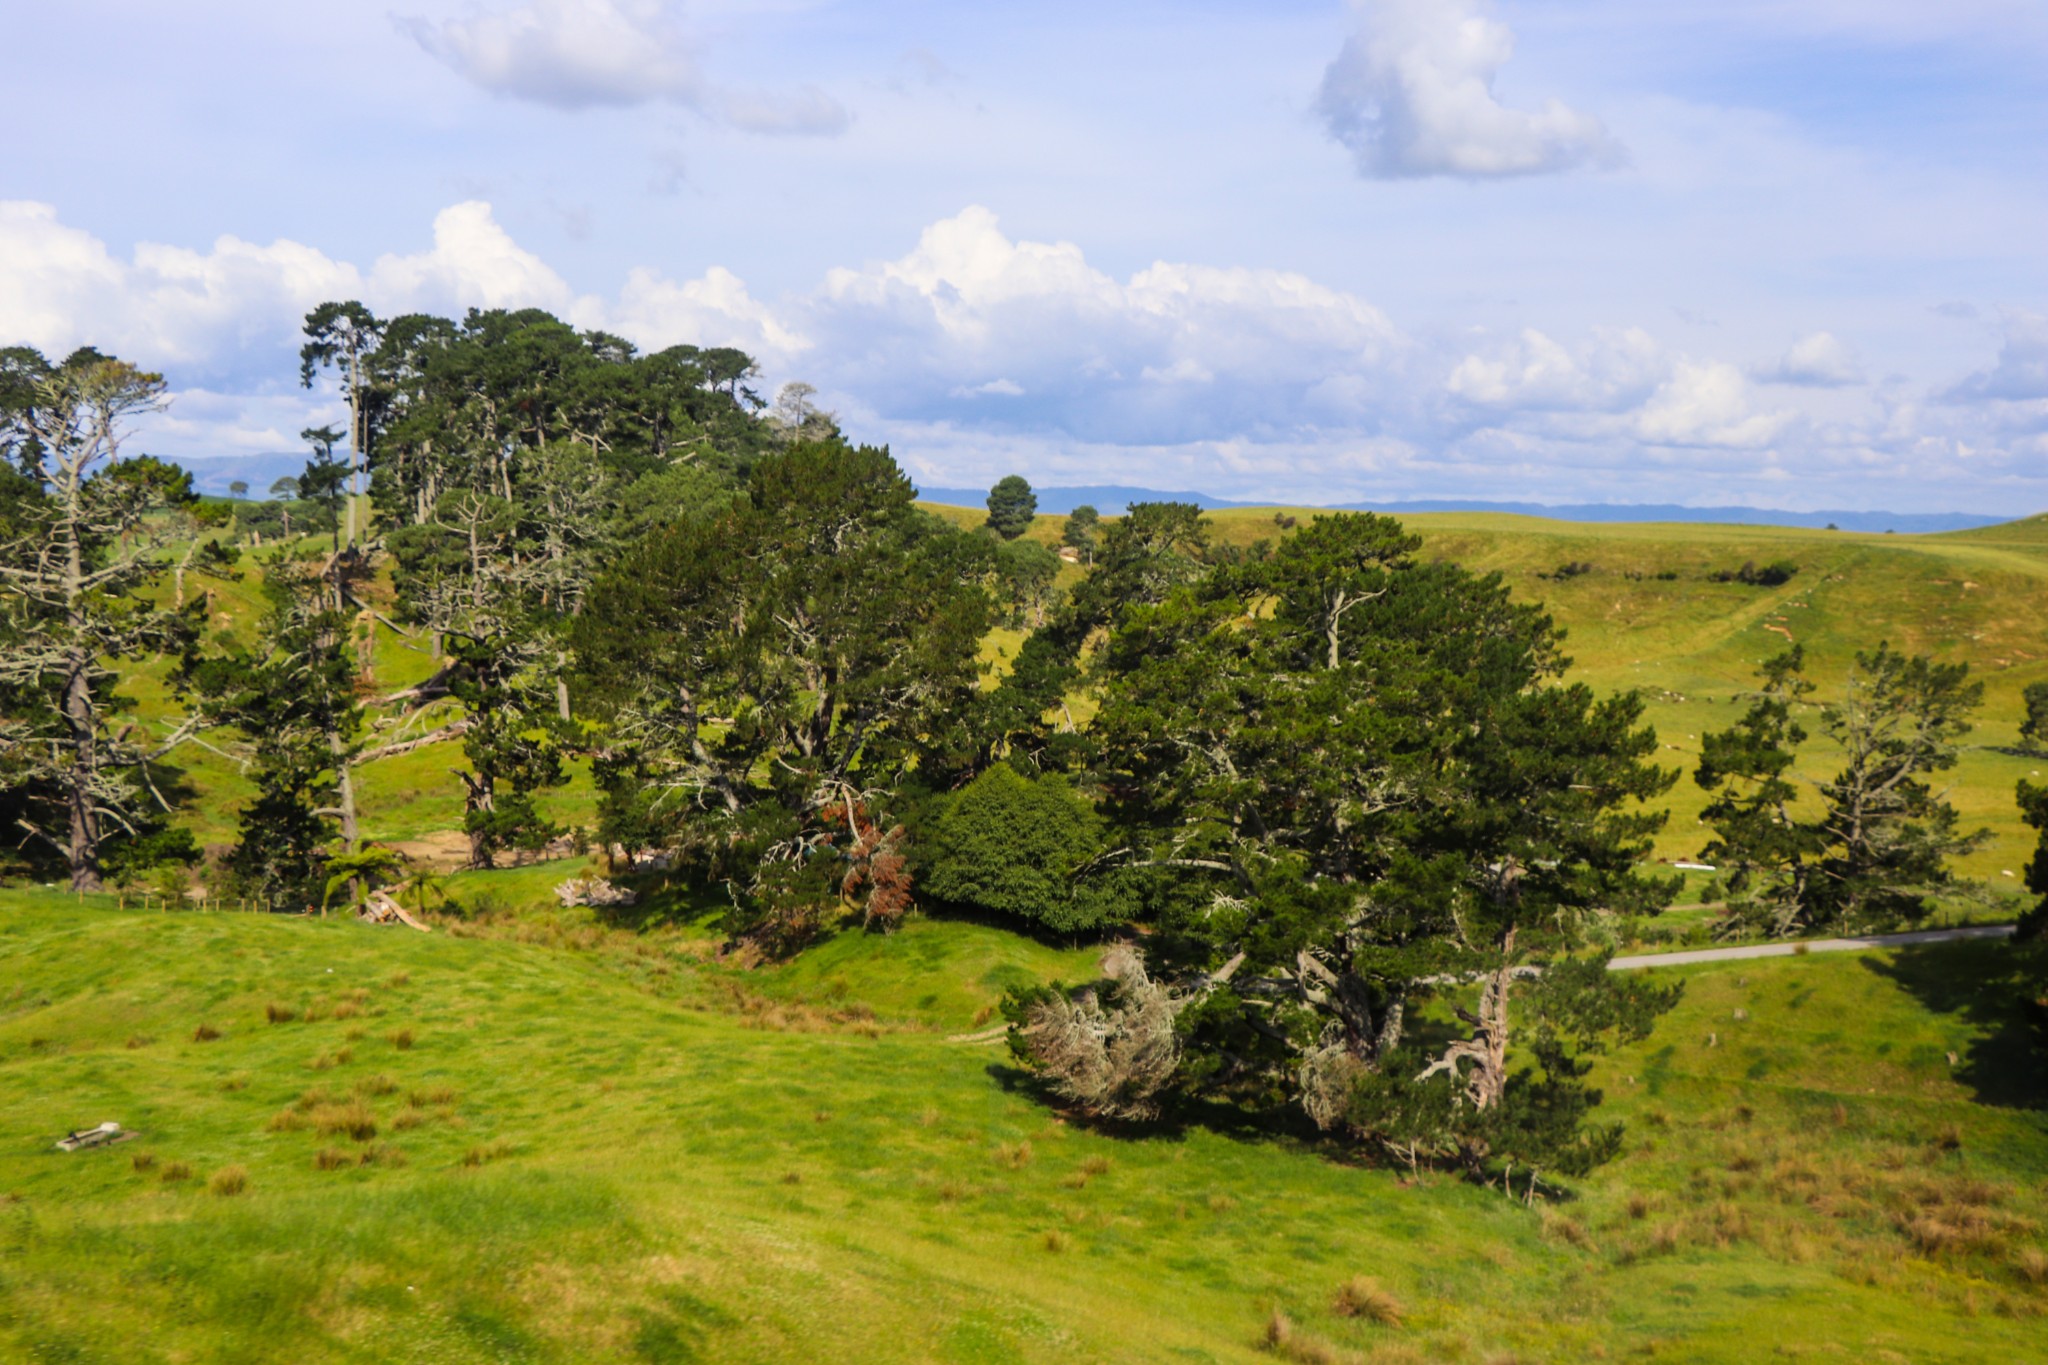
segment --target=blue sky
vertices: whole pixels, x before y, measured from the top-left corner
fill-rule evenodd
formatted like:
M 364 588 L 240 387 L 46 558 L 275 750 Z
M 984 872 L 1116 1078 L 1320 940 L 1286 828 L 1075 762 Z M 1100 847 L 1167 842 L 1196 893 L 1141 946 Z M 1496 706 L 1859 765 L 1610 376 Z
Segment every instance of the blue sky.
M 165 371 L 179 397 L 136 445 L 186 457 L 290 449 L 332 401 L 296 388 L 297 319 L 322 298 L 359 296 L 381 311 L 535 304 L 650 345 L 741 344 L 760 356 L 764 385 L 809 380 L 856 439 L 883 441 L 925 482 L 978 485 L 1014 469 L 1042 484 L 1118 482 L 1309 502 L 1435 497 L 2021 512 L 2048 507 L 2048 12 L 2037 0 L 1400 0 L 993 5 L 627 0 L 409 0 L 311 9 L 209 0 L 169 7 L 76 0 L 2 11 L 16 107 L 37 117 L 0 162 L 0 339 L 58 351 L 88 341 Z

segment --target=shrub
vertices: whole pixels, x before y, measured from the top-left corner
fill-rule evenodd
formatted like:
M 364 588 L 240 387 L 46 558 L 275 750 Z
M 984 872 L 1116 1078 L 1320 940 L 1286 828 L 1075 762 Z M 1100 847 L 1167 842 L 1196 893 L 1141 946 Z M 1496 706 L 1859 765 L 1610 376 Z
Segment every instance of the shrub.
M 1074 875 L 1103 849 L 1102 819 L 1060 774 L 1027 778 L 1006 765 L 996 765 L 955 794 L 924 835 L 921 886 L 939 899 L 1009 915 L 1063 934 L 1094 928 L 1121 917 L 1107 892 L 1095 879 L 1077 879 Z

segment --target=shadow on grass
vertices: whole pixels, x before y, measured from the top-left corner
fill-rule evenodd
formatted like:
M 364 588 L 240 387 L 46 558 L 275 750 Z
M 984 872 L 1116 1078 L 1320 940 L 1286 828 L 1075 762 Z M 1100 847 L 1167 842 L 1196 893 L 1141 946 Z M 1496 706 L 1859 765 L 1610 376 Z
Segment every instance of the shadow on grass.
M 1861 959 L 1863 967 L 1902 986 L 1932 1012 L 1960 1017 L 1979 1033 L 1954 1072 L 1956 1079 L 1972 1088 L 1977 1102 L 2001 1108 L 2048 1110 L 2048 1069 L 2043 1064 L 2048 1045 L 2043 1005 L 2039 998 L 2043 948 L 2020 949 L 2003 942 L 1957 942 L 1896 950 L 1889 958 L 1873 955 Z

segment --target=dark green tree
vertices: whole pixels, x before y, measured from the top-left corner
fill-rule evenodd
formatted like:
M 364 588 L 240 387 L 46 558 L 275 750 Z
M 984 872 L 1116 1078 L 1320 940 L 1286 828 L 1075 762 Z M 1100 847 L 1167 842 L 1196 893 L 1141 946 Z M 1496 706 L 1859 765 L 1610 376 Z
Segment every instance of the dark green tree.
M 347 538 L 352 546 L 358 537 L 358 505 L 363 491 L 362 480 L 370 456 L 373 430 L 381 398 L 373 373 L 372 356 L 380 342 L 386 325 L 358 301 L 324 303 L 307 313 L 302 330 L 307 339 L 300 352 L 302 386 L 310 389 L 319 370 L 332 367 L 339 372 L 343 398 L 349 408 Z
M 357 699 L 348 614 L 334 605 L 334 594 L 305 563 L 278 552 L 266 561 L 262 585 L 270 605 L 252 648 L 228 648 L 191 666 L 191 676 L 212 722 L 234 727 L 244 738 L 250 757 L 247 772 L 257 791 L 237 816 L 237 839 L 223 862 L 234 891 L 271 909 L 315 907 L 323 902 L 329 858 L 354 851 L 356 836 L 352 767 L 361 749 L 361 710 Z
M 1938 664 L 1924 656 L 1905 656 L 1882 643 L 1875 652 L 1858 654 L 1840 701 L 1822 709 L 1822 728 L 1847 756 L 1842 770 L 1819 790 L 1826 808 L 1819 827 L 1829 846 L 1814 875 L 1812 923 L 1858 931 L 1918 921 L 1933 909 L 1929 898 L 1953 882 L 1947 861 L 1983 845 L 1989 831 L 1959 832 L 1959 812 L 1927 779 L 1956 766 L 1960 742 L 1983 695 L 1983 683 L 1969 681 L 1967 664 Z
M 1702 856 L 1715 865 L 1730 908 L 1720 923 L 1725 933 L 1762 930 L 1779 936 L 1798 929 L 1812 909 L 1811 883 L 1815 862 L 1826 842 L 1816 825 L 1795 815 L 1793 807 L 1800 793 L 1793 767 L 1799 746 L 1808 738 L 1795 713 L 1815 687 L 1802 676 L 1803 649 L 1797 647 L 1765 662 L 1758 673 L 1763 686 L 1747 711 L 1731 730 L 1702 734 L 1702 757 L 1695 774 L 1697 784 L 1714 795 L 1701 816 L 1716 833 Z
M 1000 479 L 991 489 L 987 498 L 988 513 L 985 525 L 1004 540 L 1014 540 L 1029 529 L 1036 514 L 1037 498 L 1030 485 L 1022 476 L 1012 474 Z
M 992 617 L 986 594 L 989 548 L 914 506 L 914 490 L 885 450 L 799 443 L 756 464 L 744 504 L 711 521 L 686 521 L 650 535 L 596 582 L 571 635 L 590 706 L 609 729 L 599 760 L 606 821 L 677 850 L 696 877 L 730 889 L 732 933 L 780 949 L 802 942 L 857 885 L 881 892 L 885 879 L 869 877 L 874 856 L 892 849 L 902 790 L 914 773 L 929 786 L 957 767 L 969 742 L 962 732 L 978 695 L 978 649 Z M 900 902 L 901 883 L 891 875 L 884 903 L 868 907 L 885 925 Z
M 1097 864 L 1132 880 L 1154 929 L 1145 947 L 1151 981 L 1176 999 L 1178 1060 L 1160 1088 L 1260 1105 L 1289 1101 L 1324 1126 L 1413 1159 L 1452 1160 L 1476 1171 L 1506 1165 L 1573 1171 L 1613 1151 L 1613 1134 L 1588 1127 L 1583 1055 L 1615 1035 L 1638 1036 L 1673 997 L 1562 958 L 1587 924 L 1613 912 L 1654 912 L 1672 889 L 1635 872 L 1663 815 L 1639 809 L 1675 778 L 1646 762 L 1656 745 L 1634 694 L 1605 698 L 1557 680 L 1565 665 L 1550 619 L 1511 600 L 1501 580 L 1415 560 L 1416 542 L 1391 520 L 1363 514 L 1319 518 L 1264 559 L 1202 568 L 1193 516 L 1154 514 L 1145 554 L 1106 535 L 1098 572 L 1128 573 L 1131 599 L 1102 653 L 1097 772 L 1120 857 Z M 1448 993 L 1471 1033 L 1449 1042 L 1407 1028 L 1417 1004 Z M 1528 970 L 1546 962 L 1557 975 L 1529 984 Z
M 999 592 L 1012 625 L 1035 628 L 1045 625 L 1055 597 L 1055 585 L 1061 562 L 1053 550 L 1034 540 L 1019 539 L 1000 543 L 996 549 L 995 562 Z
M 2048 786 L 2038 786 L 2023 779 L 2017 785 L 2017 802 L 2025 823 L 2039 835 L 2036 848 L 2025 869 L 2025 886 L 2037 899 L 2036 904 L 2020 916 L 2015 937 L 2021 943 L 2032 944 L 2048 936 Z
M 300 478 L 292 482 L 294 495 L 321 508 L 329 520 L 334 537 L 333 548 L 338 552 L 340 548 L 343 504 L 348 497 L 350 466 L 334 458 L 334 449 L 343 434 L 329 426 L 304 429 L 300 435 L 314 450 Z
M 2044 744 L 2048 744 L 2048 682 L 2037 682 L 2028 685 L 2023 691 L 2024 714 L 2019 731 L 2021 745 L 2031 754 L 2042 755 Z
M 1060 773 L 1027 778 L 1006 764 L 996 764 L 950 797 L 924 834 L 918 856 L 923 891 L 939 899 L 1007 915 L 1062 935 L 1089 930 L 1121 918 L 1113 891 L 1099 880 L 1084 880 L 1078 875 L 1105 851 L 1103 821 Z
M 1096 546 L 1100 517 L 1097 509 L 1090 505 L 1083 504 L 1074 508 L 1067 518 L 1063 531 L 1063 544 L 1074 549 L 1084 565 L 1092 565 Z

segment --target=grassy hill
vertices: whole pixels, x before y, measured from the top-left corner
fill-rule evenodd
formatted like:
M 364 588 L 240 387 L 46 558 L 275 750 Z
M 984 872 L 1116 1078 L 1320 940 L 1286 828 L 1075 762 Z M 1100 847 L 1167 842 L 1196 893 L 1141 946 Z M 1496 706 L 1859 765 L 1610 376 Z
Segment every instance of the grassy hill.
M 1445 1178 L 1357 1168 L 1297 1138 L 1230 1123 L 1112 1135 L 1067 1122 L 1032 1099 L 997 1047 L 958 1041 L 1012 980 L 1086 974 L 1088 958 L 973 925 L 924 921 L 889 939 L 850 935 L 777 972 L 738 973 L 710 964 L 689 927 L 631 934 L 567 912 L 422 935 L 347 922 L 126 911 L 47 893 L 10 892 L 0 909 L 0 1359 L 32 1361 L 938 1361 L 1755 1360 L 1765 1355 L 1937 1361 L 2037 1359 L 2048 1346 L 2044 1094 L 1991 946 L 1973 944 L 1866 958 L 1814 956 L 1688 970 L 1686 1000 L 1647 1043 L 1601 1061 L 1611 1114 L 1630 1123 L 1626 1154 L 1561 1204 L 1536 1208 Z M 49 1146 L 64 1130 L 113 1118 L 139 1131 L 135 1142 L 68 1156 Z M 518 902 L 532 869 L 460 879 L 464 897 Z M 1371 1279 L 1364 1316 L 1335 1311 L 1341 1285 Z M 1292 1325 L 1277 1353 L 1265 1344 L 1277 1312 Z

